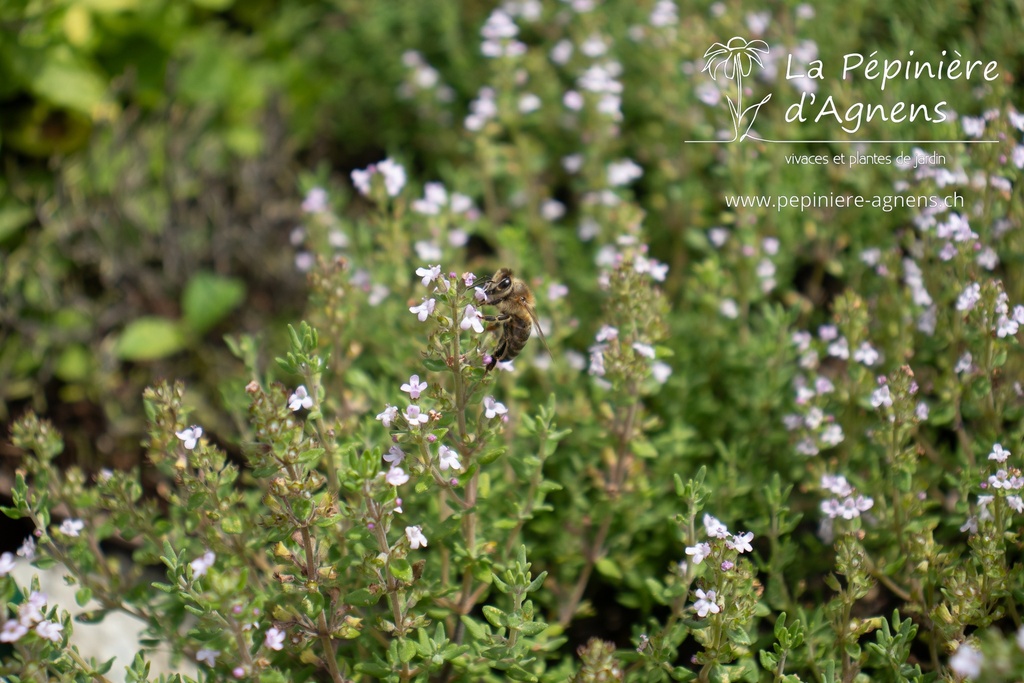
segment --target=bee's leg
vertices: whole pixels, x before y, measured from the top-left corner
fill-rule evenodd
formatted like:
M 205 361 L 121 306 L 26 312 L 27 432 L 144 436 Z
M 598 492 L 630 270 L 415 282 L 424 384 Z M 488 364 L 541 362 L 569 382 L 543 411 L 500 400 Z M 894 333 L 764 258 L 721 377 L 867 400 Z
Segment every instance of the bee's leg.
M 487 322 L 504 322 L 510 319 L 512 317 L 507 314 L 501 314 L 497 315 L 481 315 L 479 318 Z

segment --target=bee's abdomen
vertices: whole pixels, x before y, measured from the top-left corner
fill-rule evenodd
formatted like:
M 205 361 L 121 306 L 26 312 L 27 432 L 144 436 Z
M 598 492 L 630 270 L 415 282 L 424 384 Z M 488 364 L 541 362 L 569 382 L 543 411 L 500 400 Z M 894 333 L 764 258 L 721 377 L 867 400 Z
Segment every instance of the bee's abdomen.
M 511 317 L 504 323 L 498 344 L 493 357 L 497 362 L 511 360 L 518 356 L 528 340 L 532 329 L 532 324 L 529 318 L 523 317 Z

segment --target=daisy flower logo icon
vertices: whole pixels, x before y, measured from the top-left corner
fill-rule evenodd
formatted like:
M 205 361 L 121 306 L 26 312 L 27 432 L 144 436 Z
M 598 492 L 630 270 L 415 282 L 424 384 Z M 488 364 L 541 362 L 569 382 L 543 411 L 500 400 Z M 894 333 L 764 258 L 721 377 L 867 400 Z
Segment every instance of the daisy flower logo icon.
M 731 141 L 743 140 L 747 137 L 759 110 L 771 97 L 771 93 L 759 101 L 744 108 L 743 95 L 743 79 L 750 76 L 755 63 L 763 69 L 762 57 L 769 55 L 769 45 L 763 40 L 748 40 L 736 35 L 725 44 L 717 42 L 707 49 L 704 55 L 705 66 L 702 71 L 707 71 L 716 82 L 720 74 L 726 80 L 736 81 L 735 99 L 731 94 L 725 94 L 729 108 L 733 126 L 734 136 Z

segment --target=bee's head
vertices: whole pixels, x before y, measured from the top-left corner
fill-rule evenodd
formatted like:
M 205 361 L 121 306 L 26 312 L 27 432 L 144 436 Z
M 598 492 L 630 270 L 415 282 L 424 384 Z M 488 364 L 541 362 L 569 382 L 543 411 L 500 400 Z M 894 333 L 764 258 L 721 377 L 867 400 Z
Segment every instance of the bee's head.
M 500 268 L 492 277 L 485 286 L 484 290 L 487 295 L 495 299 L 502 299 L 507 296 L 512 291 L 514 280 L 514 274 L 509 268 Z

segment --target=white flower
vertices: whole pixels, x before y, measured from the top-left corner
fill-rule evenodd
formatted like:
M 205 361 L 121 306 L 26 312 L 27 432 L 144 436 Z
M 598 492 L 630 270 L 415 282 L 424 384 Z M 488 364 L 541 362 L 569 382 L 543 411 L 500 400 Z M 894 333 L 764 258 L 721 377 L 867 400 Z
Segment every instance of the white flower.
M 398 416 L 398 408 L 387 403 L 385 410 L 377 415 L 375 419 L 380 420 L 385 428 L 390 428 L 393 421 Z
M 836 495 L 845 497 L 851 495 L 854 490 L 843 475 L 837 475 L 823 474 L 820 480 L 820 484 L 823 489 L 827 490 Z
M 561 283 L 551 283 L 548 288 L 548 300 L 551 301 L 557 300 L 563 298 L 568 295 L 569 289 L 567 286 Z
M 426 321 L 427 317 L 433 313 L 437 302 L 432 298 L 428 299 L 424 298 L 423 302 L 419 306 L 410 307 L 409 310 L 412 313 L 417 314 L 418 319 L 422 322 Z
M 448 202 L 448 194 L 443 184 L 436 182 L 427 182 L 424 187 L 424 198 L 415 200 L 411 204 L 412 209 L 419 213 L 427 215 L 437 215 Z
M 703 524 L 709 537 L 724 539 L 729 537 L 730 533 L 725 525 L 709 514 L 705 514 L 703 518 Z
M 638 342 L 634 342 L 631 347 L 640 355 L 650 359 L 654 359 L 656 354 L 653 346 Z
M 385 476 L 385 480 L 388 484 L 396 487 L 404 484 L 409 481 L 409 477 L 401 467 L 391 467 Z
M 651 369 L 653 377 L 657 383 L 664 384 L 672 373 L 672 368 L 666 362 L 658 361 L 653 364 Z
M 15 568 L 16 564 L 14 553 L 4 552 L 0 557 L 0 577 L 6 576 Z
M 994 460 L 1001 463 L 1006 461 L 1011 454 L 1011 452 L 1002 447 L 1000 443 L 995 443 L 988 457 L 989 460 Z
M 849 359 L 849 346 L 848 341 L 845 337 L 841 337 L 828 345 L 827 350 L 828 355 L 837 358 L 844 360 Z
M 78 537 L 84 526 L 84 522 L 79 519 L 68 518 L 63 521 L 58 530 L 65 535 L 71 537 Z
M 409 393 L 411 399 L 418 399 L 422 392 L 427 389 L 428 383 L 420 381 L 418 374 L 410 376 L 408 383 L 401 385 L 401 391 Z
M 507 408 L 501 403 L 496 401 L 492 396 L 488 396 L 484 400 L 485 415 L 487 419 L 493 419 L 499 415 L 503 415 L 507 413 Z
M 721 609 L 717 602 L 716 590 L 709 590 L 706 592 L 701 589 L 697 589 L 696 593 L 698 600 L 693 604 L 700 618 L 706 617 L 710 613 L 715 614 L 719 613 Z
M 744 532 L 733 536 L 732 538 L 726 540 L 726 546 L 736 550 L 740 554 L 753 551 L 750 542 L 755 535 L 751 532 Z
M 1013 336 L 1017 334 L 1020 325 L 1015 321 L 1005 316 L 1000 316 L 997 322 L 997 336 L 1000 338 L 1004 338 L 1008 336 Z
M 678 19 L 676 6 L 672 0 L 658 0 L 655 5 L 650 15 L 649 20 L 650 24 L 655 27 L 664 27 L 673 25 L 678 23 Z
M 617 328 L 607 325 L 603 325 L 599 330 L 595 336 L 596 341 L 603 342 L 615 339 L 618 337 L 618 332 Z
M 588 57 L 593 58 L 602 56 L 607 50 L 607 45 L 603 37 L 599 34 L 595 33 L 588 37 L 580 46 L 580 51 Z
M 43 620 L 42 608 L 47 604 L 47 599 L 46 595 L 38 591 L 33 591 L 27 600 L 19 606 L 19 620 L 24 624 L 31 625 Z
M 958 360 L 954 368 L 954 373 L 961 374 L 966 372 L 971 369 L 973 362 L 973 355 L 969 352 L 965 352 Z
M 554 199 L 548 199 L 542 203 L 540 210 L 542 218 L 548 221 L 555 221 L 561 218 L 565 215 L 565 205 Z
M 266 632 L 265 636 L 264 645 L 269 648 L 276 651 L 282 650 L 285 638 L 285 633 L 276 627 L 272 627 Z
M 607 167 L 607 174 L 608 184 L 613 187 L 627 185 L 643 176 L 643 169 L 630 159 L 625 159 L 618 161 L 609 163 Z
M 428 543 L 427 539 L 423 533 L 421 526 L 418 525 L 414 526 L 409 526 L 405 528 L 405 534 L 410 544 L 410 548 L 414 550 L 418 549 L 422 547 L 427 547 Z
M 61 642 L 61 633 L 64 627 L 62 623 L 47 620 L 39 623 L 36 627 L 37 634 L 42 638 L 47 639 L 53 642 Z
M 442 256 L 442 252 L 441 247 L 431 240 L 417 240 L 413 246 L 418 258 L 424 261 L 433 261 L 440 260 Z M 441 283 L 446 284 L 443 279 Z
M 209 569 L 213 566 L 217 555 L 212 551 L 207 550 L 201 557 L 190 562 L 190 565 L 193 571 L 193 576 L 197 578 L 205 575 Z
M 189 428 L 176 433 L 177 438 L 184 442 L 184 448 L 188 450 L 194 449 L 203 434 L 203 428 L 194 425 Z
M 518 33 L 518 27 L 508 14 L 504 11 L 500 9 L 496 9 L 490 15 L 480 32 L 482 37 L 488 40 L 496 40 L 514 38 Z
M 315 187 L 309 190 L 302 203 L 301 207 L 303 212 L 313 214 L 322 213 L 326 211 L 328 207 L 327 201 L 328 197 L 327 193 L 323 188 Z
M 668 264 L 662 263 L 654 259 L 650 259 L 650 274 L 653 279 L 658 282 L 665 282 L 669 268 Z
M 195 653 L 197 662 L 203 663 L 210 667 L 215 666 L 216 657 L 220 655 L 220 651 L 204 648 Z
M 371 182 L 372 166 L 368 169 L 357 169 L 352 171 L 350 175 L 353 184 L 360 193 L 364 196 L 369 196 L 371 189 Z
M 572 56 L 574 49 L 572 42 L 567 39 L 563 39 L 554 45 L 550 53 L 551 61 L 559 65 L 565 65 Z
M 422 278 L 422 284 L 425 286 L 429 286 L 429 284 L 441 276 L 441 269 L 440 265 L 435 265 L 431 266 L 418 268 L 416 271 L 416 275 Z
M 883 385 L 874 391 L 871 396 L 870 401 L 873 407 L 878 408 L 883 406 L 887 407 L 891 407 L 893 403 L 890 391 L 888 385 Z
M 835 447 L 845 439 L 844 434 L 840 425 L 836 424 L 830 424 L 823 429 L 819 437 L 822 444 L 826 447 Z
M 439 466 L 442 471 L 447 471 L 448 469 L 461 470 L 461 465 L 458 452 L 442 444 L 439 448 L 438 454 L 439 456 Z
M 710 555 L 711 551 L 710 543 L 704 542 L 686 548 L 685 553 L 693 558 L 693 562 L 696 564 L 700 564 L 704 559 Z
M 405 452 L 396 444 L 392 444 L 392 445 L 387 453 L 382 456 L 384 460 L 393 466 L 400 464 L 405 459 Z
M 985 120 L 981 117 L 962 116 L 961 119 L 961 124 L 966 135 L 975 138 L 979 138 L 983 135 L 985 128 Z
M 875 365 L 879 359 L 879 353 L 867 342 L 863 342 L 853 354 L 853 359 L 869 367 Z
M 419 406 L 410 404 L 407 408 L 404 414 L 404 416 L 410 426 L 415 426 L 418 424 L 426 424 L 429 420 L 429 416 L 421 411 Z
M 313 403 L 312 397 L 308 395 L 307 391 L 304 385 L 300 385 L 296 390 L 289 398 L 289 407 L 293 412 L 304 408 L 308 409 L 312 407 Z
M 526 93 L 521 96 L 518 102 L 518 108 L 521 114 L 528 114 L 540 109 L 542 102 L 538 96 L 532 93 Z
M 352 170 L 351 177 L 353 184 L 362 195 L 369 196 L 371 191 L 372 176 L 378 174 L 382 176 L 387 194 L 392 197 L 397 196 L 406 183 L 406 174 L 404 168 L 389 158 L 376 164 L 372 164 L 364 170 Z
M 470 304 L 467 304 L 462 321 L 460 323 L 460 328 L 467 331 L 471 328 L 477 333 L 482 333 L 484 329 L 482 323 L 482 317 L 478 310 Z
M 406 174 L 404 168 L 389 158 L 381 162 L 377 166 L 377 171 L 383 176 L 387 193 L 391 197 L 397 196 L 406 183 Z
M 976 283 L 971 283 L 965 288 L 957 299 L 956 306 L 956 311 L 969 311 L 973 309 L 981 297 L 980 288 L 980 284 Z
M 581 169 L 584 161 L 584 155 L 577 153 L 575 154 L 567 155 L 561 159 L 562 166 L 567 173 L 575 174 Z
M 565 107 L 573 111 L 577 111 L 581 110 L 584 104 L 583 96 L 578 92 L 570 90 L 563 95 L 563 103 Z
M 984 662 L 984 658 L 980 651 L 967 644 L 961 644 L 957 651 L 949 660 L 949 667 L 959 676 L 963 678 L 974 679 L 980 675 L 982 666 Z
M 18 620 L 14 619 L 10 619 L 4 623 L 2 629 L 0 629 L 0 642 L 15 642 L 28 633 L 29 628 Z
M 27 536 L 22 544 L 17 551 L 17 555 L 24 558 L 30 562 L 34 560 L 36 556 L 36 545 L 32 536 Z

